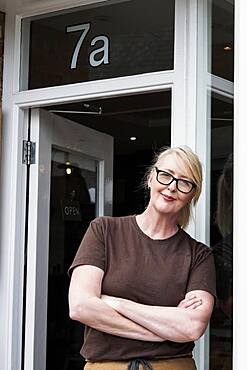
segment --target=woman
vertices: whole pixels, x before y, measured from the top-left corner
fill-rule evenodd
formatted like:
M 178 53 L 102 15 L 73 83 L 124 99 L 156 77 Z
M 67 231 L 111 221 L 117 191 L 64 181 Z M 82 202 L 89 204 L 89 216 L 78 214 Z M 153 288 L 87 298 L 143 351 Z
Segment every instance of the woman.
M 183 229 L 188 224 L 191 211 L 191 203 L 196 203 L 201 192 L 202 178 L 201 164 L 196 156 L 187 146 L 163 150 L 155 159 L 147 174 L 146 182 L 150 192 L 150 200 L 144 212 L 138 216 L 115 217 L 100 217 L 93 221 L 85 235 L 70 270 L 73 271 L 69 293 L 70 315 L 72 319 L 86 324 L 85 339 L 81 352 L 88 362 L 85 369 L 104 370 L 146 369 L 161 370 L 192 370 L 196 368 L 191 353 L 195 342 L 205 331 L 213 309 L 215 292 L 215 275 L 213 257 L 209 248 L 191 238 Z

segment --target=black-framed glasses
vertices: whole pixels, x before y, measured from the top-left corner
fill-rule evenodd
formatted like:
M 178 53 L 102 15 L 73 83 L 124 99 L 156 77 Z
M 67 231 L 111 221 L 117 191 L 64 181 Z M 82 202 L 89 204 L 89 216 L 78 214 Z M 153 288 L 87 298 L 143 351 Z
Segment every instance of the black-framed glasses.
M 188 180 L 180 179 L 176 178 L 171 174 L 165 171 L 161 170 L 160 170 L 156 167 L 155 166 L 156 174 L 156 179 L 160 184 L 165 185 L 169 185 L 174 181 L 176 182 L 176 186 L 177 190 L 183 193 L 187 194 L 191 192 L 196 186 L 197 185 Z

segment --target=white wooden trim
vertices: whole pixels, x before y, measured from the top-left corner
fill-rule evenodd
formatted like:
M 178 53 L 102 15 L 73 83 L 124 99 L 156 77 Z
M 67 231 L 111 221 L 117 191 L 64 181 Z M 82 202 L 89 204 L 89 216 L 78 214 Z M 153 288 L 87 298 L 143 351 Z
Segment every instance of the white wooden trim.
M 37 304 L 36 299 L 37 274 L 36 272 L 38 261 L 37 254 L 38 256 L 37 250 L 38 236 L 36 232 L 28 232 L 28 246 L 33 246 L 28 248 L 27 255 L 27 270 L 26 303 L 26 315 L 25 338 L 25 370 L 33 370 L 34 368 L 36 353 L 35 349 L 32 344 L 33 344 L 35 339 L 36 309 Z M 29 194 L 29 207 L 28 230 L 36 231 L 38 219 L 38 203 L 39 181 L 39 166 L 38 166 L 40 154 L 39 145 L 40 134 L 39 129 L 39 111 L 37 110 L 32 112 L 32 140 L 35 140 L 36 144 L 36 164 L 33 164 L 30 168 L 30 182 L 31 186 Z M 45 348 L 40 348 L 41 358 Z M 47 271 L 44 271 L 44 278 L 46 282 Z M 43 236 L 46 241 L 48 236 L 45 232 Z M 43 297 L 39 304 L 43 305 Z M 46 330 L 46 323 L 44 323 L 45 328 Z
M 174 146 L 181 144 L 185 144 L 186 140 L 186 69 L 187 63 L 186 59 L 187 37 L 187 29 L 186 25 L 187 19 L 187 0 L 175 0 L 175 27 L 174 50 L 174 83 L 172 91 L 171 126 L 171 145 Z
M 195 351 L 194 349 L 195 354 L 195 358 L 196 364 L 198 370 L 207 369 L 209 369 L 209 355 L 208 357 L 209 351 L 209 330 L 207 329 L 204 335 L 196 342 Z
M 202 194 L 196 210 L 196 217 L 202 221 L 196 225 L 196 235 L 198 239 L 206 243 L 209 243 L 209 210 L 208 208 L 210 204 L 210 151 L 211 139 L 210 130 L 208 127 L 208 115 L 210 111 L 210 107 L 208 105 L 207 72 L 208 51 L 207 30 L 207 0 L 198 0 L 198 66 L 197 71 L 198 75 L 197 84 L 197 111 L 196 113 L 197 117 L 196 134 L 197 138 L 196 151 L 203 165 L 203 173 L 204 177 Z
M 208 24 L 207 1 L 203 0 L 198 0 L 197 34 L 197 96 L 196 119 L 196 145 L 195 149 L 202 163 L 203 169 L 203 175 L 204 179 L 203 184 L 202 194 L 195 210 L 195 217 L 196 221 L 195 230 L 195 235 L 196 239 L 202 241 L 208 245 L 209 239 L 210 222 L 209 218 L 210 196 L 210 153 L 211 137 L 207 119 L 209 110 L 207 92 L 207 84 L 208 54 L 209 50 L 208 35 Z M 209 370 L 209 337 L 208 330 L 196 345 L 195 352 L 196 362 L 199 370 Z
M 3 150 L 2 155 L 2 173 L 8 172 L 12 174 L 11 179 L 7 176 L 3 176 L 1 182 L 1 189 L 8 189 L 8 194 L 1 192 L 1 258 L 0 299 L 2 303 L 0 308 L 1 322 L 1 329 L 2 335 L 0 340 L 1 344 L 0 359 L 3 369 L 16 369 L 20 368 L 22 321 L 23 289 L 24 244 L 25 236 L 26 184 L 26 167 L 22 165 L 22 139 L 27 137 L 27 127 L 25 124 L 24 113 L 16 107 L 13 113 L 13 121 L 20 121 L 24 123 L 17 126 L 13 126 L 11 132 L 4 134 Z M 12 137 L 6 137 L 9 133 Z M 10 146 L 6 143 L 11 142 Z
M 189 233 L 197 239 L 202 241 L 207 242 L 209 237 L 209 218 L 205 224 L 205 218 L 207 214 L 210 197 L 209 191 L 210 187 L 210 167 L 208 167 L 208 158 L 210 153 L 208 145 L 210 145 L 210 132 L 207 126 L 207 82 L 206 78 L 207 66 L 207 50 L 208 46 L 207 41 L 207 25 L 205 17 L 206 11 L 206 2 L 198 0 L 188 2 L 186 1 L 176 0 L 175 55 L 175 69 L 172 105 L 172 145 L 186 144 L 198 153 L 200 158 L 204 164 L 204 168 L 207 169 L 207 177 L 208 181 L 204 189 L 204 194 L 199 205 L 194 212 L 194 217 L 187 228 Z M 209 370 L 209 336 L 208 332 L 196 343 L 194 355 L 198 370 Z
M 13 258 L 14 266 L 12 278 L 13 278 L 13 310 L 12 337 L 14 341 L 12 339 L 12 361 L 15 366 L 20 366 L 21 357 L 20 348 L 21 350 L 22 318 L 23 296 L 24 263 L 25 239 L 26 204 L 26 186 L 27 170 L 26 166 L 22 164 L 22 158 L 23 146 L 22 140 L 17 140 L 17 156 L 16 160 L 18 169 L 17 171 L 16 196 L 16 207 L 17 211 L 16 218 L 16 230 L 14 248 L 13 250 L 14 254 Z M 16 106 L 14 110 L 13 121 L 22 122 L 17 128 L 19 132 L 19 138 L 27 139 L 28 135 L 28 111 L 19 110 Z
M 102 3 L 102 6 L 107 1 L 109 4 L 109 0 L 70 0 L 69 2 L 66 0 L 59 0 L 53 1 L 48 0 L 40 2 L 27 2 L 23 4 L 19 5 L 15 5 L 16 10 L 16 14 L 22 18 L 27 17 L 37 16 L 43 14 L 67 10 L 75 8 L 98 3 Z M 127 0 L 125 1 L 131 1 Z
M 246 133 L 246 95 L 247 77 L 246 62 L 247 58 L 246 39 L 247 4 L 245 0 L 235 0 L 235 19 L 235 102 L 234 117 L 235 121 L 234 128 L 234 191 L 233 232 L 233 299 L 234 303 L 233 310 L 233 370 L 246 370 L 246 336 L 247 320 L 246 311 L 247 301 L 246 278 L 246 263 L 247 259 L 246 236 L 246 197 L 247 181 L 246 160 L 247 156 Z
M 14 64 L 13 66 L 15 43 L 15 18 L 11 10 L 6 14 L 5 33 L 5 44 L 4 61 L 3 86 L 3 123 L 2 142 L 1 165 L 1 218 L 1 236 L 0 297 L 1 303 L 0 307 L 1 327 L 1 344 L 0 359 L 1 367 L 5 370 L 16 370 L 20 369 L 20 365 L 22 320 L 21 316 L 22 312 L 23 264 L 23 256 L 25 225 L 25 210 L 26 194 L 25 190 L 26 180 L 26 167 L 22 165 L 22 140 L 27 138 L 27 120 L 23 112 L 13 105 L 12 93 Z M 8 4 L 10 9 L 13 4 Z
M 13 98 L 15 103 L 22 107 L 30 107 L 41 106 L 77 101 L 84 99 L 95 99 L 101 96 L 107 97 L 112 96 L 117 96 L 127 94 L 134 94 L 144 92 L 159 91 L 171 88 L 174 72 L 170 71 L 164 72 L 157 72 L 126 77 L 120 77 L 112 79 L 93 81 L 45 88 L 19 92 L 15 94 Z
M 190 0 L 188 4 L 187 34 L 187 45 L 186 50 L 187 54 L 186 58 L 187 62 L 186 71 L 187 71 L 186 88 L 186 104 L 187 108 L 186 113 L 186 119 L 185 123 L 186 127 L 186 143 L 193 149 L 191 150 L 196 150 L 196 138 L 197 116 L 196 117 L 197 109 L 197 82 L 198 74 L 197 76 L 198 62 L 198 31 L 197 27 L 198 23 L 197 0 Z M 195 235 L 195 230 L 191 230 L 192 234 Z
M 197 41 L 198 36 L 197 33 L 197 20 L 198 16 L 197 11 L 197 0 L 192 0 L 187 3 L 186 36 L 186 51 L 185 49 L 186 57 L 186 65 L 184 66 L 186 75 L 185 84 L 185 97 L 186 113 L 184 125 L 185 127 L 185 142 L 192 150 L 196 151 L 196 134 L 197 118 L 196 114 L 197 110 L 197 66 L 198 62 L 197 57 L 198 48 Z M 187 230 L 191 236 L 196 237 L 195 233 L 196 223 L 201 221 L 196 219 L 195 209 L 193 212 L 193 217 L 188 225 Z M 199 345 L 197 343 L 196 347 Z

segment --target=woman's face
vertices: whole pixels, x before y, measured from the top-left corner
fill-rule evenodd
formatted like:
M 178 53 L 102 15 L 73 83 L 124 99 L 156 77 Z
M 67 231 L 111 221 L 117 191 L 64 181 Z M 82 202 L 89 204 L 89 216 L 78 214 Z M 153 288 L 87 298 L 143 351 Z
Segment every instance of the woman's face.
M 171 215 L 178 216 L 182 208 L 191 201 L 194 195 L 194 188 L 190 193 L 186 194 L 179 191 L 176 185 L 176 181 L 174 181 L 169 185 L 164 185 L 159 183 L 156 178 L 156 173 L 155 169 L 154 169 L 149 179 L 148 184 L 150 188 L 150 199 L 149 206 L 153 207 L 156 211 L 163 214 L 167 214 Z M 186 169 L 182 162 L 178 161 L 174 154 L 169 154 L 164 158 L 160 159 L 156 166 L 160 170 L 164 171 L 170 174 L 176 178 L 186 180 L 193 182 Z

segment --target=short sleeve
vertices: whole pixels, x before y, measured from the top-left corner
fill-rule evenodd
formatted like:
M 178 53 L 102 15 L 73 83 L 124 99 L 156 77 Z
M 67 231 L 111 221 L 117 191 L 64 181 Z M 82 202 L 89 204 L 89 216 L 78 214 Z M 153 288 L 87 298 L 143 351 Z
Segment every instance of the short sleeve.
M 195 290 L 202 290 L 206 291 L 210 293 L 216 298 L 216 280 L 215 265 L 212 250 L 208 247 L 200 243 L 197 243 L 194 250 L 189 278 L 187 286 L 187 292 Z
M 71 276 L 73 269 L 78 266 L 83 265 L 92 265 L 98 267 L 104 271 L 105 271 L 105 248 L 104 237 L 102 229 L 102 225 L 99 219 L 94 219 L 90 224 L 83 238 L 73 261 L 68 271 L 69 276 Z

